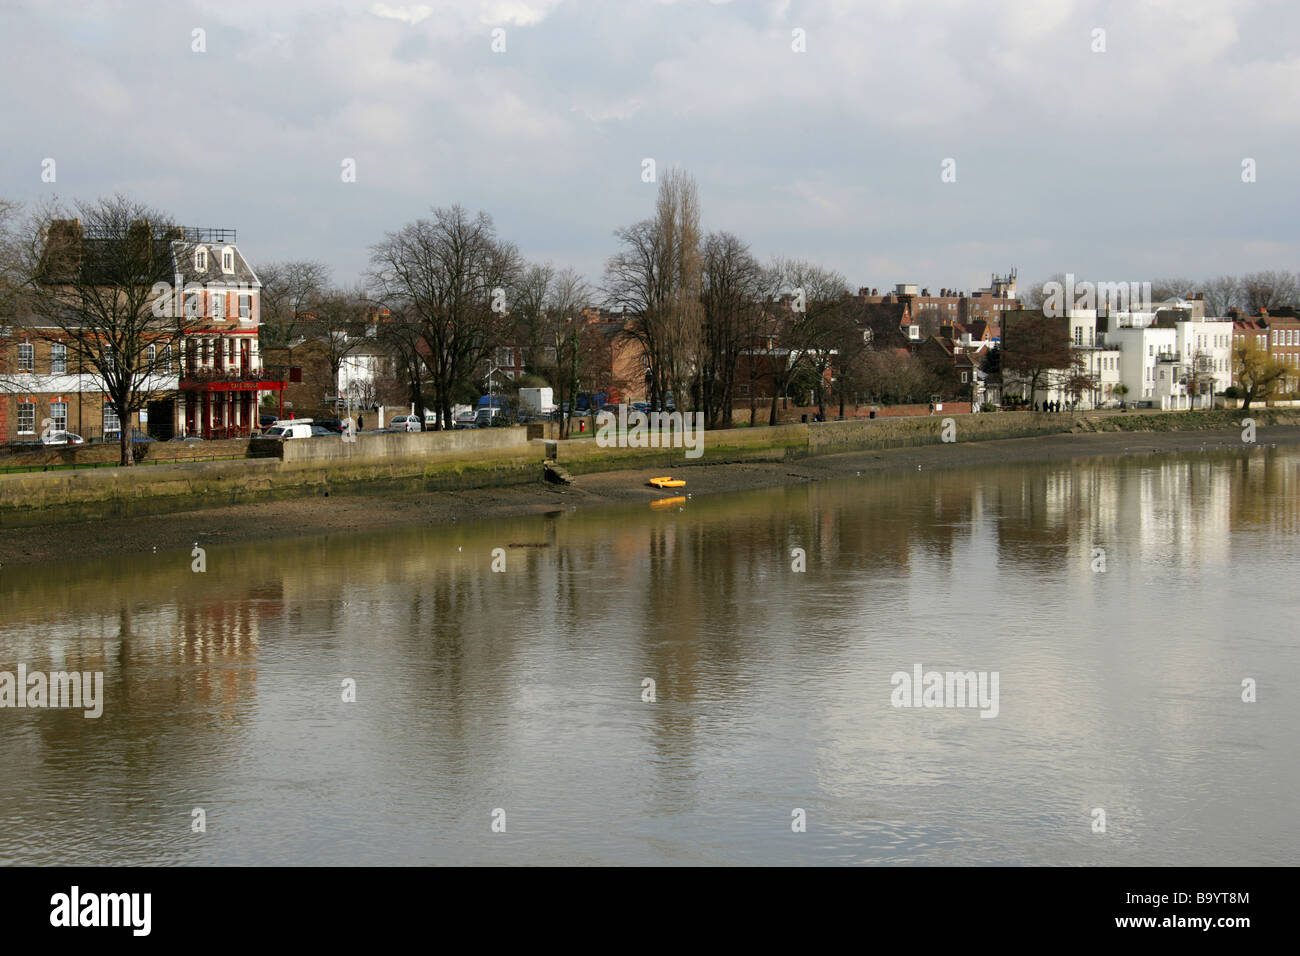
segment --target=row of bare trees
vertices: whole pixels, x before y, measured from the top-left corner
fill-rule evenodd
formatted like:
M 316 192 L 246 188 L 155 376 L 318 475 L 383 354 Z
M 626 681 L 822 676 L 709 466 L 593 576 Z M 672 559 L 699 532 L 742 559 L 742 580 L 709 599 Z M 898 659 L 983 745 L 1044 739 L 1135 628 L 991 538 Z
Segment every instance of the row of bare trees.
M 1237 276 L 1225 274 L 1201 280 L 1178 277 L 1151 280 L 1151 296 L 1154 303 L 1179 298 L 1189 299 L 1196 294 L 1204 295 L 1206 316 L 1227 316 L 1230 310 L 1237 309 L 1247 314 L 1259 314 L 1260 310 L 1270 310 L 1293 305 L 1300 299 L 1300 274 L 1281 270 L 1265 270 Z M 1042 282 L 1031 284 L 1020 295 L 1027 308 L 1041 308 L 1045 300 L 1043 288 L 1048 282 L 1064 283 L 1065 275 L 1059 273 Z

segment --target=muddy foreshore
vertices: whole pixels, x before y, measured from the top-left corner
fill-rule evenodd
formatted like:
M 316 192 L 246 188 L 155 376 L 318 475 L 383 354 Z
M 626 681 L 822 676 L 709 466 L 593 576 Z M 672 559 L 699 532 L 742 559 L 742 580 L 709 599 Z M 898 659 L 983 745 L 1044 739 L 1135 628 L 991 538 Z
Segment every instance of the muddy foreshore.
M 214 544 L 363 531 L 514 516 L 613 503 L 648 502 L 676 494 L 647 487 L 645 481 L 663 468 L 582 474 L 571 487 L 543 484 L 407 494 L 342 495 L 248 504 L 147 517 L 0 530 L 0 573 L 7 568 L 78 559 L 103 559 L 147 552 L 190 548 L 196 542 Z M 779 462 L 732 462 L 690 466 L 678 469 L 693 497 L 868 474 L 885 476 L 918 470 L 1115 455 L 1144 455 L 1215 450 L 1250 451 L 1264 446 L 1300 445 L 1300 426 L 1261 427 L 1257 446 L 1242 444 L 1240 430 L 1083 433 L 854 452 Z

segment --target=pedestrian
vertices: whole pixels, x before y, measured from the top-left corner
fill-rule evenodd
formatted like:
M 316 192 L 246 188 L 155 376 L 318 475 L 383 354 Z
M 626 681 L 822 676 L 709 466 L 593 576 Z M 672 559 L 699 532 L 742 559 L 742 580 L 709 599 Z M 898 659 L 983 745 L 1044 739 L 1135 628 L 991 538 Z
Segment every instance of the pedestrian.
M 357 419 L 357 431 L 361 431 L 364 427 L 362 415 L 358 414 Z

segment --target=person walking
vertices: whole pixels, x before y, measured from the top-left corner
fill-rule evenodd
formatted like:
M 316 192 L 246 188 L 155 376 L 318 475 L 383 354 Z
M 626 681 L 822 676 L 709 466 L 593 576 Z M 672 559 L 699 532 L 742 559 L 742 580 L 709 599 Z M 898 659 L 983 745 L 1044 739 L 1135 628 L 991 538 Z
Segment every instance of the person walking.
M 358 414 L 357 419 L 357 431 L 361 431 L 364 427 L 362 415 Z

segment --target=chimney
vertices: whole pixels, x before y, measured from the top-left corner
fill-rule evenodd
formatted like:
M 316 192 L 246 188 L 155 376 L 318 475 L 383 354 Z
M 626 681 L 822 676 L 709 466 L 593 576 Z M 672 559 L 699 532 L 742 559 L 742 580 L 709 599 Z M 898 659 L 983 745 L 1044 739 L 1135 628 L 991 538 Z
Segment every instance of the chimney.
M 152 252 L 152 230 L 151 223 L 147 220 L 133 220 L 128 227 L 128 248 L 132 261 L 140 263 L 143 267 L 143 271 L 147 274 Z
M 67 276 L 76 271 L 80 263 L 82 254 L 83 229 L 79 219 L 51 220 L 47 233 L 42 265 L 42 271 L 48 275 Z

